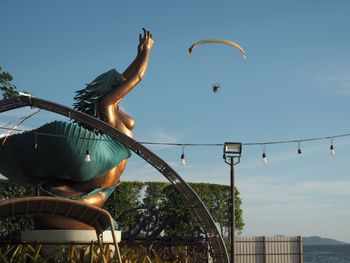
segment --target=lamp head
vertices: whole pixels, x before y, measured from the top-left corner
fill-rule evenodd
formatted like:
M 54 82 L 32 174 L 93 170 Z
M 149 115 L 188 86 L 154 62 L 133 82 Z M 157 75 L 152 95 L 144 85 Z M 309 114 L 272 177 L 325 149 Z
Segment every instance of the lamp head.
M 236 142 L 225 142 L 224 144 L 223 153 L 223 157 L 226 161 L 227 158 L 236 158 L 238 159 L 237 164 L 240 160 L 240 159 L 242 151 L 242 143 Z

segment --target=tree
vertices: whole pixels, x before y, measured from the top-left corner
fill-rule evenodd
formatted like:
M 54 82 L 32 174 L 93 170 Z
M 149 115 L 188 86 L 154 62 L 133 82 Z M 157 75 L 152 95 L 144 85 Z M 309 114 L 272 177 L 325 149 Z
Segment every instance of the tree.
M 123 237 L 127 239 L 131 237 L 143 239 L 161 237 L 154 234 L 165 228 L 161 236 L 167 239 L 179 239 L 200 238 L 201 232 L 201 226 L 196 216 L 190 208 L 190 204 L 188 204 L 179 192 L 170 183 L 156 182 L 122 182 L 114 191 L 104 206 L 122 228 L 123 232 Z M 228 213 L 230 193 L 230 186 L 204 183 L 190 183 L 190 185 L 203 201 L 214 219 L 218 223 L 222 236 L 226 235 L 230 225 Z M 34 195 L 34 189 L 20 186 L 9 180 L 0 180 L 0 200 L 23 196 L 30 196 Z M 28 220 L 1 220 L 0 234 L 5 235 L 19 229 L 25 229 L 29 227 Z M 241 207 L 242 202 L 237 189 L 235 190 L 235 218 L 236 229 L 238 233 L 244 229 L 243 213 Z M 142 222 L 144 226 L 141 229 Z
M 4 99 L 10 98 L 11 97 L 16 96 L 19 94 L 17 90 L 16 91 L 16 86 L 10 82 L 13 80 L 13 76 L 10 73 L 2 71 L 1 65 L 0 68 L 0 88 L 3 94 L 2 94 Z
M 230 226 L 229 217 L 229 203 L 231 191 L 230 190 L 230 186 L 226 185 L 215 184 L 201 183 L 190 183 L 190 185 L 195 191 L 199 196 L 205 204 L 213 218 L 215 222 L 219 224 L 220 228 L 221 235 L 224 236 L 224 229 L 228 230 Z M 239 191 L 235 187 L 235 230 L 239 233 L 243 230 L 244 226 L 243 216 L 243 212 L 241 208 L 242 201 L 239 194 Z
M 154 208 L 156 209 L 160 207 L 161 203 L 162 196 L 164 195 L 164 188 L 170 183 L 162 182 L 146 182 L 145 185 L 146 189 L 145 190 L 145 194 L 143 200 L 143 202 L 147 207 Z
M 196 233 L 200 225 L 196 216 L 190 208 L 188 203 L 187 203 L 182 195 L 180 195 L 173 185 L 169 184 L 163 190 L 163 194 L 160 209 L 160 213 L 161 221 L 166 221 L 170 222 L 168 223 L 164 230 L 164 237 L 170 239 L 183 239 L 193 237 L 197 235 Z
M 164 195 L 164 188 L 170 183 L 160 182 L 147 182 L 144 184 L 145 188 L 143 202 L 145 209 L 143 213 L 144 217 L 147 217 L 147 224 L 144 230 L 145 239 L 151 238 L 150 239 L 159 237 L 157 233 L 162 233 L 161 219 L 160 217 L 161 215 L 160 207 L 161 207 L 162 198 Z
M 143 182 L 138 182 L 123 182 L 118 185 L 105 204 L 104 208 L 109 211 L 112 216 L 123 229 L 126 233 L 130 233 L 131 230 L 135 228 L 135 226 L 139 221 L 141 215 L 139 209 L 141 205 L 141 195 L 143 186 Z
M 200 224 L 196 216 L 190 208 L 190 204 L 187 203 L 180 193 L 176 190 L 174 186 L 168 183 L 156 182 L 122 182 L 116 189 L 105 205 L 105 207 L 124 229 L 130 234 L 132 230 L 137 228 L 141 220 L 145 220 L 149 223 L 140 233 L 143 238 L 147 238 L 155 230 L 159 228 L 165 227 L 163 233 L 165 238 L 173 238 L 177 239 L 197 237 L 200 233 Z M 222 236 L 227 235 L 230 228 L 229 214 L 230 186 L 225 185 L 202 183 L 189 183 L 192 189 L 199 195 L 211 214 L 214 220 L 218 224 Z M 241 207 L 242 201 L 236 187 L 235 196 L 235 229 L 239 233 L 244 229 L 243 213 Z
M 7 200 L 12 198 L 30 196 L 35 196 L 35 189 L 31 187 L 22 186 L 17 184 L 12 181 L 5 179 L 0 179 L 0 200 Z M 24 230 L 31 229 L 32 227 L 30 219 L 26 217 L 17 217 L 15 218 L 6 218 L 0 220 L 0 236 L 5 237 L 20 230 Z
M 239 234 L 243 229 L 245 224 L 243 218 L 243 211 L 241 207 L 242 201 L 239 195 L 241 194 L 239 192 L 236 187 L 235 190 L 235 227 Z

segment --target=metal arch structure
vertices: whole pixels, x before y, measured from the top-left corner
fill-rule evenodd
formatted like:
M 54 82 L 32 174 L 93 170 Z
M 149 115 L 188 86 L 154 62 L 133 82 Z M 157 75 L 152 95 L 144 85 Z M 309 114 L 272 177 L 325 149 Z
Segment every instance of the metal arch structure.
M 185 199 L 198 218 L 202 226 L 205 233 L 210 240 L 211 254 L 215 262 L 229 263 L 229 257 L 224 242 L 212 217 L 208 210 L 200 198 L 196 193 L 167 163 L 141 144 L 116 129 L 108 124 L 87 114 L 53 102 L 30 96 L 18 96 L 3 100 L 0 101 L 0 113 L 19 108 L 28 106 L 42 109 L 62 115 L 93 127 L 106 134 L 125 146 L 150 164 L 164 176 L 168 179 Z

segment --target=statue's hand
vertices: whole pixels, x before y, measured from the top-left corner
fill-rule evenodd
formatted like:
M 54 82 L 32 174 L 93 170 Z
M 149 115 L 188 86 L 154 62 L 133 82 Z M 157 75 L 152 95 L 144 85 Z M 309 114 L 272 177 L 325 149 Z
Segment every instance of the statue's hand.
M 154 41 L 151 33 L 144 28 L 143 29 L 143 37 L 140 33 L 139 38 L 138 52 L 141 53 L 145 48 L 150 49 L 151 49 L 154 43 Z

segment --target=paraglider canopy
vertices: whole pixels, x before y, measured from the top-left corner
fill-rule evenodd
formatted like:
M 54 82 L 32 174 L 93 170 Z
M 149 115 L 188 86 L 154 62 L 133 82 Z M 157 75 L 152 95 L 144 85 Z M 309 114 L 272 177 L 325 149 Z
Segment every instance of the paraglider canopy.
M 242 47 L 236 43 L 232 41 L 221 39 L 203 39 L 205 40 L 201 40 L 191 45 L 189 49 L 188 50 L 189 55 L 191 55 L 194 49 L 198 46 L 203 45 L 201 44 L 214 43 L 219 43 L 231 46 L 236 48 L 240 51 L 243 56 L 243 57 L 245 60 L 247 56 L 246 53 Z

